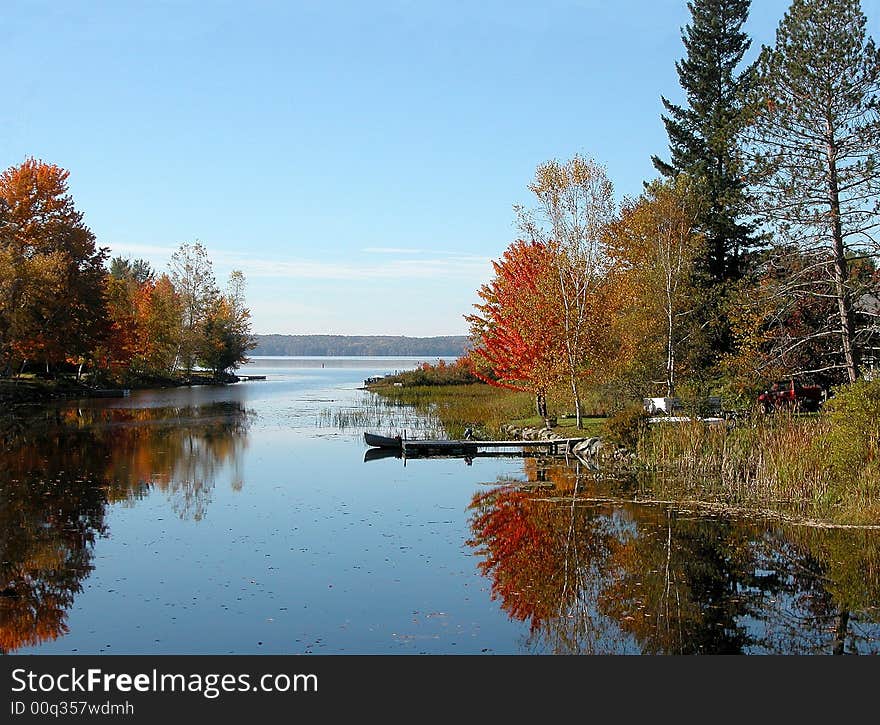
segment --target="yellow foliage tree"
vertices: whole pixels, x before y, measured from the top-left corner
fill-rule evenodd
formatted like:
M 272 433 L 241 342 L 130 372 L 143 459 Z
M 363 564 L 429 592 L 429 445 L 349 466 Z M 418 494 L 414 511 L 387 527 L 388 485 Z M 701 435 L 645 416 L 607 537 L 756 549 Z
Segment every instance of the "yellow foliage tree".
M 681 365 L 680 349 L 694 334 L 693 315 L 697 307 L 692 280 L 694 263 L 701 251 L 703 241 L 697 230 L 700 208 L 699 197 L 687 175 L 681 174 L 674 180 L 656 181 L 649 185 L 642 197 L 625 201 L 619 217 L 607 228 L 607 244 L 613 261 L 607 281 L 618 310 L 615 338 L 619 341 L 620 359 L 634 358 L 643 362 L 662 361 L 667 396 L 675 396 L 676 374 Z

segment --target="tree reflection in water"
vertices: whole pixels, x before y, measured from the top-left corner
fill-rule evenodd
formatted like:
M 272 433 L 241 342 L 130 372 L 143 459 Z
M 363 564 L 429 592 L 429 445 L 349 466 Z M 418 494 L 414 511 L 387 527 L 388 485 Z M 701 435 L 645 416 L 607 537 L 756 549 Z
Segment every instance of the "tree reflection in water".
M 609 485 L 621 488 L 566 464 L 540 465 L 531 460 L 522 483 L 507 482 L 473 496 L 470 543 L 481 557 L 479 569 L 491 579 L 492 595 L 511 618 L 530 623 L 529 649 L 559 653 L 774 653 L 783 654 L 880 652 L 880 537 L 876 532 L 820 529 L 739 521 L 629 502 L 612 505 L 588 500 L 609 498 Z M 553 482 L 553 490 L 528 486 L 543 481 Z
M 204 517 L 219 470 L 231 464 L 233 489 L 242 487 L 241 471 L 236 470 L 252 414 L 238 403 L 224 403 L 190 408 L 98 409 L 61 408 L 28 417 L 0 419 L 0 438 L 4 445 L 0 460 L 0 639 L 0 651 L 9 652 L 61 636 L 67 632 L 66 616 L 91 569 L 95 539 L 107 534 L 104 521 L 107 504 L 121 501 L 134 502 L 155 488 L 166 493 L 180 517 L 197 521 Z

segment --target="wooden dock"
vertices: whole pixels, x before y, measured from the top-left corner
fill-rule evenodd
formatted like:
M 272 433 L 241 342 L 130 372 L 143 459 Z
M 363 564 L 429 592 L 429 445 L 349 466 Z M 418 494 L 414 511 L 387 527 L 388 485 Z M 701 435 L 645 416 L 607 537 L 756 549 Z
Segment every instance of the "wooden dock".
M 407 461 L 422 460 L 441 460 L 462 459 L 469 464 L 475 459 L 493 458 L 516 459 L 537 458 L 541 459 L 562 458 L 561 454 L 556 455 L 542 451 L 522 449 L 499 449 L 480 451 L 467 451 L 462 449 L 439 452 L 428 449 L 421 451 L 410 450 L 408 454 L 404 454 L 400 449 L 368 448 L 364 453 L 364 462 L 368 462 L 390 458 L 402 460 L 405 466 Z M 574 453 L 572 457 L 581 458 Z
M 474 454 L 494 452 L 501 453 L 505 450 L 516 451 L 538 451 L 551 455 L 566 455 L 572 453 L 576 444 L 589 439 L 583 438 L 576 438 L 528 440 L 476 440 L 468 439 L 460 440 L 391 438 L 366 434 L 365 441 L 377 451 L 381 450 L 412 457 L 455 455 L 473 456 Z
M 492 440 L 488 441 L 474 440 L 401 440 L 401 447 L 404 455 L 424 455 L 428 453 L 432 453 L 441 455 L 455 453 L 473 453 L 495 451 L 502 449 L 521 450 L 538 450 L 551 454 L 561 454 L 570 453 L 575 445 L 586 439 L 582 438 L 568 438 L 564 439 L 534 440 Z

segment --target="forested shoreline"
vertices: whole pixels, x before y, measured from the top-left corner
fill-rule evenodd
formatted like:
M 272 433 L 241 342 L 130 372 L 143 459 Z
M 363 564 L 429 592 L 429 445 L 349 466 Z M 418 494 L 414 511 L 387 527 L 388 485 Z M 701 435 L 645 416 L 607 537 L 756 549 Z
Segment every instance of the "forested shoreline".
M 531 203 L 514 206 L 518 236 L 493 264 L 494 275 L 477 292 L 480 300 L 468 316 L 473 349 L 451 365 L 426 366 L 373 387 L 391 400 L 404 398 L 441 413 L 450 429 L 476 428 L 493 437 L 505 428 L 504 417 L 526 417 L 525 397 L 531 398 L 532 425 L 553 429 L 571 416 L 576 430 L 596 429 L 593 410 L 610 414 L 600 425 L 608 453 L 631 470 L 650 471 L 704 497 L 795 509 L 827 518 L 873 525 L 880 515 L 880 380 L 874 370 L 880 343 L 880 242 L 880 51 L 869 36 L 859 0 L 793 0 L 778 26 L 774 45 L 762 47 L 753 63 L 744 61 L 752 41 L 744 31 L 750 0 L 691 0 L 691 22 L 681 30 L 685 54 L 675 65 L 686 101 L 680 105 L 663 98 L 669 155 L 652 157 L 657 174 L 638 195 L 617 201 L 610 173 L 599 160 L 580 154 L 539 164 L 529 185 Z M 773 384 L 823 390 L 822 411 L 804 413 L 797 397 L 782 398 L 774 416 L 758 397 Z M 670 401 L 665 420 L 646 411 L 645 398 Z M 476 379 L 500 389 L 494 400 L 467 384 Z M 725 417 L 705 415 L 710 400 L 719 401 Z
M 657 174 L 638 196 L 615 197 L 612 173 L 598 159 L 580 154 L 539 164 L 528 186 L 531 202 L 513 207 L 518 235 L 494 264 L 494 276 L 477 291 L 480 301 L 467 317 L 473 342 L 472 361 L 476 376 L 491 384 L 534 394 L 538 414 L 546 414 L 548 399 L 580 416 L 585 395 L 639 401 L 644 397 L 724 397 L 732 408 L 750 404 L 772 381 L 790 379 L 822 386 L 827 391 L 872 378 L 880 339 L 880 245 L 875 237 L 880 221 L 880 54 L 868 32 L 859 0 L 794 0 L 778 26 L 774 45 L 761 47 L 754 62 L 745 61 L 752 42 L 745 30 L 750 0 L 693 0 L 690 23 L 681 30 L 685 55 L 675 63 L 686 102 L 679 105 L 663 98 L 669 152 L 652 157 Z
M 113 385 L 133 386 L 176 384 L 198 380 L 226 381 L 253 346 L 249 310 L 245 303 L 245 277 L 240 271 L 232 271 L 223 291 L 218 286 L 206 247 L 199 241 L 181 243 L 168 262 L 167 271 L 156 270 L 145 259 L 109 258 L 109 248 L 99 246 L 68 191 L 68 170 L 32 157 L 0 174 L 0 378 L 4 400 L 51 394 L 49 384 L 10 387 L 9 382 L 57 381 L 60 390 Z
M 221 380 L 253 351 L 261 355 L 467 355 L 477 379 L 534 395 L 537 413 L 547 415 L 549 402 L 571 409 L 580 424 L 584 396 L 637 400 L 644 396 L 722 395 L 740 405 L 773 379 L 796 378 L 816 382 L 827 389 L 871 378 L 879 344 L 880 274 L 875 232 L 880 222 L 880 54 L 868 34 L 859 0 L 794 0 L 778 26 L 775 45 L 762 47 L 753 63 L 745 62 L 752 41 L 744 31 L 750 0 L 693 0 L 690 23 L 681 31 L 685 54 L 676 64 L 685 100 L 680 106 L 663 97 L 669 152 L 652 157 L 658 177 L 645 182 L 643 193 L 618 201 L 610 174 L 600 161 L 580 154 L 539 164 L 528 187 L 533 202 L 514 207 L 518 235 L 494 264 L 494 277 L 477 291 L 480 302 L 466 318 L 470 336 L 434 338 L 252 335 L 242 275 L 234 271 L 223 292 L 216 283 L 207 251 L 201 242 L 182 243 L 163 272 L 140 260 L 108 259 L 68 194 L 66 170 L 32 158 L 0 175 L 0 372 L 3 376 L 71 374 L 97 384 L 190 377 L 199 368 Z

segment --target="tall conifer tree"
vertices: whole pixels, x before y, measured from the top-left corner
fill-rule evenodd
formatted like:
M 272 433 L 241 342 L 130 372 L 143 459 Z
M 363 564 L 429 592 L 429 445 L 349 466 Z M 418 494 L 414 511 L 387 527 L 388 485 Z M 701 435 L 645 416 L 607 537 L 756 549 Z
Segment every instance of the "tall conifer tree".
M 744 125 L 743 96 L 750 74 L 748 70 L 736 72 L 752 41 L 741 29 L 748 16 L 750 0 L 693 0 L 687 4 L 693 19 L 681 32 L 687 56 L 675 64 L 687 101 L 686 106 L 675 105 L 663 96 L 662 101 L 667 112 L 662 117 L 669 137 L 670 159 L 667 163 L 656 156 L 651 158 L 655 166 L 664 176 L 676 176 L 683 171 L 701 182 L 706 204 L 698 225 L 706 240 L 706 249 L 699 272 L 707 285 L 739 278 L 743 272 L 742 254 L 752 241 L 753 227 L 744 221 L 744 187 L 739 150 L 739 135 Z
M 756 69 L 754 116 L 749 135 L 756 195 L 762 216 L 775 227 L 783 243 L 793 246 L 804 268 L 786 279 L 779 298 L 786 303 L 797 297 L 829 305 L 826 324 L 812 331 L 808 338 L 838 339 L 836 360 L 815 363 L 822 369 L 840 368 L 848 380 L 853 383 L 859 375 L 859 353 L 877 323 L 858 319 L 857 301 L 877 292 L 855 273 L 860 259 L 877 259 L 880 246 L 876 240 L 880 227 L 880 50 L 866 32 L 866 21 L 859 0 L 794 0 L 777 29 L 775 46 L 763 48 Z M 772 258 L 778 267 L 785 261 L 781 244 Z M 806 340 L 795 340 L 792 346 L 802 346 Z

